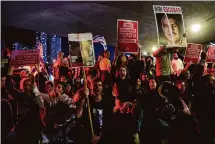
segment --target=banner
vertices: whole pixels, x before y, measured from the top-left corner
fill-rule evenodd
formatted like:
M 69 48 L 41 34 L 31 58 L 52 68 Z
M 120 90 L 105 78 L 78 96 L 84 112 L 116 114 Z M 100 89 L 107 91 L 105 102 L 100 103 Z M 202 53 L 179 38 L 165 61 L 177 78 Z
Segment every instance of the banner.
M 69 48 L 69 55 L 70 63 L 72 66 L 73 67 L 94 67 L 95 63 L 95 57 L 93 43 L 93 38 L 91 33 L 79 33 L 77 34 L 68 34 Z
M 209 47 L 208 45 L 207 58 L 206 62 L 211 63 L 215 62 L 215 45 L 210 45 Z
M 203 45 L 199 44 L 188 44 L 185 54 L 184 61 L 184 63 L 187 63 L 191 61 L 193 63 L 197 63 L 200 57 L 201 52 L 203 48 Z
M 168 47 L 187 47 L 187 42 L 185 34 L 185 30 L 183 18 L 182 11 L 181 7 L 173 6 L 167 6 L 153 5 L 154 13 L 156 22 L 158 41 L 158 45 L 160 46 L 165 45 Z
M 11 60 L 11 64 L 15 66 L 29 66 L 37 64 L 39 64 L 39 58 L 40 50 L 38 49 L 34 49 L 30 50 L 14 50 L 12 51 Z
M 138 38 L 138 22 L 136 21 L 126 20 L 118 19 L 117 24 L 117 37 L 118 47 L 121 52 L 129 52 L 131 53 L 138 52 L 138 46 L 137 48 Z

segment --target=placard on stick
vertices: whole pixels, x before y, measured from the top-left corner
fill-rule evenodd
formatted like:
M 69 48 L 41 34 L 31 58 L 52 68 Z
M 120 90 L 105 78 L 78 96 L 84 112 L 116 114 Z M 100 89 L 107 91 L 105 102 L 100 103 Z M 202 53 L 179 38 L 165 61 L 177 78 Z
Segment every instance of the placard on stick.
M 93 44 L 93 40 L 92 33 L 75 33 L 73 34 L 68 34 L 69 46 L 69 50 L 70 62 L 73 68 L 74 67 L 94 67 L 95 63 L 95 57 Z
M 118 45 L 120 52 L 123 52 L 134 53 L 138 52 L 138 46 L 137 48 L 138 38 L 138 21 L 126 20 L 118 19 L 117 22 L 117 39 Z
M 210 45 L 209 47 L 208 45 L 207 58 L 206 62 L 211 63 L 215 62 L 215 45 Z
M 15 66 L 29 66 L 37 64 L 39 64 L 39 59 L 40 61 L 39 57 L 40 51 L 39 49 L 34 49 L 30 50 L 16 50 L 12 51 L 11 60 L 11 64 Z
M 193 63 L 197 63 L 199 59 L 201 52 L 203 48 L 203 45 L 199 44 L 188 44 L 185 54 L 184 61 L 184 63 L 192 62 Z

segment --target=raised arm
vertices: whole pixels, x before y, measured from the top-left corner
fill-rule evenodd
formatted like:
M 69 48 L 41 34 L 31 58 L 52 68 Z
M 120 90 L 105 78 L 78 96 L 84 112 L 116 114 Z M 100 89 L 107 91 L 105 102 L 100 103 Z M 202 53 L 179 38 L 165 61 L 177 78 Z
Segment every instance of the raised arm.
M 152 53 L 154 57 L 159 57 L 163 55 L 164 53 L 165 55 L 166 50 L 166 46 L 162 46 L 164 47 L 161 47 Z
M 12 77 L 13 72 L 14 68 L 14 66 L 10 66 L 8 72 L 7 76 L 6 77 L 6 85 L 5 85 L 7 90 L 8 90 L 11 95 L 17 100 L 19 99 L 20 94 L 22 94 L 22 92 L 15 88 L 14 83 Z

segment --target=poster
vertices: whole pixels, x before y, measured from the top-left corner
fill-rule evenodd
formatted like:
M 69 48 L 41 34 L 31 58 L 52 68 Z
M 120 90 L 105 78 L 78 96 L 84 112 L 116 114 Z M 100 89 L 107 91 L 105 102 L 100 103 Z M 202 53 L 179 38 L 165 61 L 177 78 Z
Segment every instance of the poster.
M 158 41 L 158 45 L 160 46 L 165 45 L 168 47 L 187 47 L 187 41 L 185 35 L 185 30 L 183 18 L 182 11 L 181 7 L 173 6 L 167 6 L 153 5 L 153 7 L 155 18 L 157 30 Z
M 69 55 L 70 63 L 72 66 L 73 67 L 94 67 L 95 63 L 95 57 L 93 43 L 93 37 L 91 33 L 77 33 L 75 34 L 68 34 L 69 51 Z
M 118 19 L 117 24 L 117 37 L 118 47 L 121 52 L 125 52 L 134 53 L 138 52 L 138 46 L 137 48 L 138 38 L 138 22 L 136 21 L 126 20 Z
M 211 63 L 215 62 L 215 45 L 210 45 L 209 47 L 208 45 L 207 58 L 206 62 Z
M 187 63 L 191 61 L 193 63 L 197 63 L 200 57 L 201 52 L 203 48 L 203 45 L 199 44 L 188 44 L 185 54 L 184 61 L 184 63 Z
M 29 66 L 39 64 L 39 59 L 40 61 L 39 57 L 40 51 L 39 49 L 33 49 L 31 50 L 14 50 L 12 51 L 11 60 L 11 64 L 15 66 Z

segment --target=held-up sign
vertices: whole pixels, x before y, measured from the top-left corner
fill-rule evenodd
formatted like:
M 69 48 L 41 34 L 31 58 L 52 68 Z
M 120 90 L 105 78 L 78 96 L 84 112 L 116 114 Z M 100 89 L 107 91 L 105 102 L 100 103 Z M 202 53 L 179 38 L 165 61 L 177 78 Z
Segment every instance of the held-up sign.
M 94 67 L 95 63 L 95 56 L 94 51 L 93 40 L 92 33 L 73 33 L 68 35 L 69 51 L 70 63 L 72 66 L 73 67 Z
M 199 59 L 203 46 L 204 45 L 198 44 L 188 44 L 185 55 L 184 60 L 185 63 L 187 63 L 191 61 L 193 63 L 197 63 Z
M 30 50 L 16 50 L 12 51 L 11 60 L 11 64 L 15 66 L 28 66 L 32 65 L 39 64 L 39 58 L 40 50 L 38 49 L 34 49 Z
M 118 19 L 117 24 L 117 40 L 119 49 L 121 52 L 125 52 L 134 53 L 138 52 L 137 41 L 138 43 L 138 22 L 136 21 L 126 20 Z
M 210 45 L 209 47 L 208 45 L 207 58 L 206 62 L 211 63 L 215 62 L 215 45 Z

